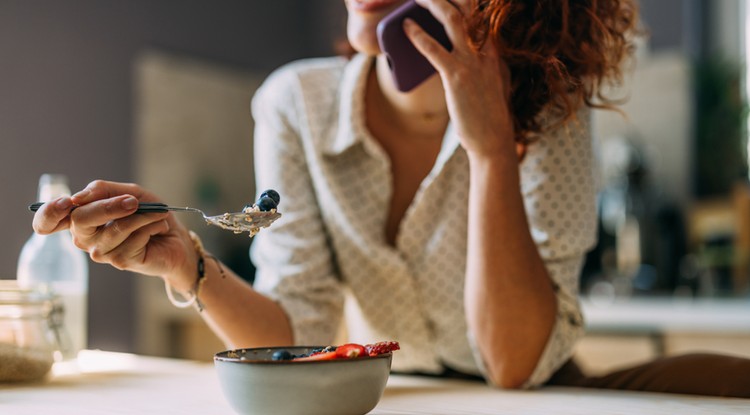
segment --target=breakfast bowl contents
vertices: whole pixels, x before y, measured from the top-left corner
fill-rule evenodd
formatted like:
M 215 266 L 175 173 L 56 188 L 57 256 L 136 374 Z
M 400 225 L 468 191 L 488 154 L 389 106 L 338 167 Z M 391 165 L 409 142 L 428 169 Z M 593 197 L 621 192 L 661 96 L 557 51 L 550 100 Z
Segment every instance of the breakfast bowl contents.
M 221 386 L 225 396 L 235 411 L 241 414 L 348 415 L 368 413 L 376 406 L 382 395 L 389 376 L 393 351 L 399 349 L 398 342 L 382 342 L 367 345 L 351 344 L 324 347 L 314 346 L 256 348 L 228 350 L 215 354 L 214 360 Z

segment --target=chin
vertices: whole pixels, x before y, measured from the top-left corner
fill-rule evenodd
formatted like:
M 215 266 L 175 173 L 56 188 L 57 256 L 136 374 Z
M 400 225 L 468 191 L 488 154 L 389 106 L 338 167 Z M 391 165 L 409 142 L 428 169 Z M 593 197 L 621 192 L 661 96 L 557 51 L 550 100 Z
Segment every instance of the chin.
M 405 2 L 405 0 L 370 0 L 366 1 L 348 0 L 346 2 L 348 12 L 347 29 L 348 40 L 354 49 L 359 52 L 370 55 L 379 55 L 381 52 L 376 33 L 378 23 L 389 13 Z
M 358 52 L 370 55 L 377 55 L 381 53 L 381 51 L 376 34 L 375 25 L 370 29 L 364 30 L 358 27 L 354 27 L 350 24 L 348 31 L 348 39 L 353 48 Z

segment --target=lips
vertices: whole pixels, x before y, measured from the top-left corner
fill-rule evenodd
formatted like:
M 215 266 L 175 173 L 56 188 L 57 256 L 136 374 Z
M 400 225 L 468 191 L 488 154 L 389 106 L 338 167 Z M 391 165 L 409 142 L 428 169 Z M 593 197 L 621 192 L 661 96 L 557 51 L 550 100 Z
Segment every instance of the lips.
M 381 11 L 384 9 L 392 8 L 395 5 L 403 2 L 403 0 L 349 0 L 351 7 L 356 10 L 362 12 L 370 12 Z

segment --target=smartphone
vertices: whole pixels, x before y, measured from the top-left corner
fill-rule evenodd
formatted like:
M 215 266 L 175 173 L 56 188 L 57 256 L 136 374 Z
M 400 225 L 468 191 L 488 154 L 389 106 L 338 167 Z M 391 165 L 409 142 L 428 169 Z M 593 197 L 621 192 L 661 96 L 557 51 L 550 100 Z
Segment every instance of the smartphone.
M 408 92 L 420 84 L 437 71 L 430 63 L 414 46 L 403 31 L 403 22 L 407 17 L 412 19 L 443 46 L 448 50 L 452 50 L 452 45 L 442 24 L 426 9 L 420 6 L 413 0 L 409 0 L 382 19 L 377 26 L 377 37 L 381 50 L 387 58 L 392 76 L 399 91 Z

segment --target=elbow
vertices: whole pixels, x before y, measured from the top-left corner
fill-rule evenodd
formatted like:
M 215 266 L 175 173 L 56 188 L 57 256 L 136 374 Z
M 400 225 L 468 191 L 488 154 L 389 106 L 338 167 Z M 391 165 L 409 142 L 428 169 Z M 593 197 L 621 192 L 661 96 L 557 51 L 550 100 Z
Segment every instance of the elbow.
M 502 389 L 515 390 L 519 390 L 525 387 L 535 368 L 535 365 L 523 365 L 518 362 L 505 362 L 493 365 L 489 365 L 486 376 L 492 384 Z
M 493 384 L 502 389 L 511 390 L 518 390 L 523 389 L 524 386 L 529 377 L 530 376 L 521 375 L 513 373 L 499 373 L 497 374 L 490 374 L 490 380 Z

